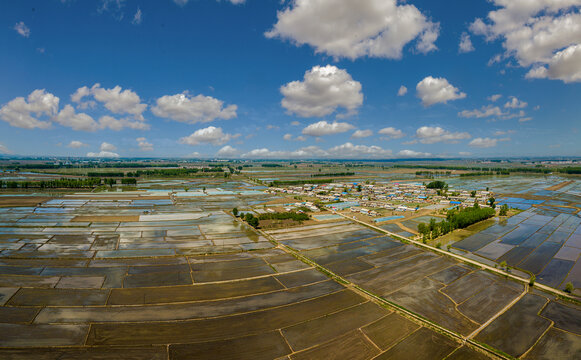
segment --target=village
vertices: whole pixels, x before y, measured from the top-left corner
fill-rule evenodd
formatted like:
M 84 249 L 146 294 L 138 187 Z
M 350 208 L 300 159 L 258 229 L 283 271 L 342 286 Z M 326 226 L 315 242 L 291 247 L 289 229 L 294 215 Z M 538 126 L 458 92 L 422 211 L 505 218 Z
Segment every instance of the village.
M 430 184 L 400 182 L 396 183 L 376 183 L 338 182 L 339 183 L 315 184 L 305 184 L 301 186 L 271 187 L 266 191 L 273 194 L 286 194 L 305 201 L 285 205 L 285 210 L 289 211 L 295 208 L 304 206 L 315 212 L 319 211 L 318 204 L 332 210 L 339 211 L 348 209 L 352 212 L 374 217 L 383 215 L 385 210 L 394 212 L 415 212 L 423 209 L 432 210 L 471 207 L 477 202 L 480 206 L 489 206 L 489 199 L 494 196 L 490 190 L 475 190 L 471 191 L 450 189 L 446 187 L 442 189 L 430 188 Z

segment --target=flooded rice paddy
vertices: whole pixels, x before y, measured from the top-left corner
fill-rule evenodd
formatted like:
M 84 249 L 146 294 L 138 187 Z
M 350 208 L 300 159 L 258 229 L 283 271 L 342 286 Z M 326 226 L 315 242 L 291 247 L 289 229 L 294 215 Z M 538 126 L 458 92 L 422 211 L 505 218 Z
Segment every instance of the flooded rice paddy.
M 370 292 L 464 337 L 474 332 L 514 300 L 523 297 L 500 317 L 481 329 L 475 339 L 513 356 L 537 359 L 555 353 L 574 358 L 581 353 L 581 309 L 574 304 L 564 303 L 536 290 L 523 296 L 524 286 L 445 256 L 421 250 L 344 219 L 260 233 L 227 214 L 234 207 L 249 212 L 257 204 L 275 199 L 241 182 L 205 183 L 196 181 L 187 192 L 175 181 L 142 184 L 148 189 L 139 192 L 70 194 L 33 207 L 1 207 L 0 213 L 0 358 L 23 359 L 34 357 L 53 359 L 129 358 L 180 359 L 250 358 L 255 359 L 316 359 L 320 358 L 379 359 L 483 359 L 489 356 L 391 308 L 382 307 L 368 297 L 332 279 L 277 245 L 282 244 Z M 546 225 L 557 226 L 542 242 L 562 245 L 552 258 L 570 262 L 576 250 L 562 250 L 576 232 L 568 218 L 557 225 L 550 215 L 525 212 L 483 235 L 500 236 L 506 228 L 522 228 L 522 234 L 538 234 Z M 519 248 L 518 237 L 512 236 L 502 245 Z M 562 264 L 556 262 L 551 273 L 563 273 Z M 552 234 L 566 230 L 571 232 L 568 237 Z M 170 196 L 168 187 L 176 186 L 178 193 Z M 205 195 L 183 196 L 195 192 Z M 529 261 L 533 267 L 538 256 Z

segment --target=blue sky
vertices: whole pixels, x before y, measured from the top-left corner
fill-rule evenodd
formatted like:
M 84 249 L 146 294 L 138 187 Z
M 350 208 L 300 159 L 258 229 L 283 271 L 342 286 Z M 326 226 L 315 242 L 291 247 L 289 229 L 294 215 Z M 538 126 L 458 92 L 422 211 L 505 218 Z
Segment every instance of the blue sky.
M 154 157 L 298 158 L 368 158 L 580 155 L 581 96 L 581 0 L 418 1 L 368 0 L 353 2 L 326 0 L 297 1 L 220 0 L 94 0 L 3 1 L 0 5 L 0 153 L 27 155 Z

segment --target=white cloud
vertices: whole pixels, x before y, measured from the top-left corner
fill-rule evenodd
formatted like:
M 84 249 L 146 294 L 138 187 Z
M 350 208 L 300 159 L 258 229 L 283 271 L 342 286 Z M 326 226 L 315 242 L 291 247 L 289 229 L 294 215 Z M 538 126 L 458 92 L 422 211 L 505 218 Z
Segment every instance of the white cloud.
M 118 148 L 112 144 L 106 142 L 102 142 L 101 147 L 100 145 L 100 150 L 103 151 L 114 151 Z
M 503 135 L 512 134 L 516 132 L 517 131 L 511 130 L 505 130 L 507 131 L 501 130 L 497 130 L 499 131 L 495 131 L 494 134 L 495 136 L 499 136 Z
M 99 129 L 110 129 L 115 131 L 119 131 L 125 128 L 128 128 L 136 130 L 148 130 L 150 127 L 150 125 L 144 122 L 137 120 L 132 120 L 125 118 L 119 119 L 106 115 L 99 118 Z
M 236 157 L 241 153 L 236 149 L 229 145 L 226 145 L 219 150 L 216 155 L 219 157 L 225 157 L 227 158 Z
M 345 115 L 350 115 L 356 113 L 357 108 L 363 103 L 363 96 L 360 83 L 352 79 L 351 75 L 344 70 L 331 65 L 324 66 L 326 67 L 316 66 L 305 72 L 303 81 L 293 81 L 280 87 L 280 91 L 283 96 L 281 104 L 289 114 L 293 113 L 302 117 L 320 117 L 331 114 L 339 108 L 343 108 L 347 111 Z
M 487 100 L 492 101 L 490 102 L 495 102 L 503 96 L 500 94 L 494 94 L 492 95 L 488 97 L 487 96 Z
M 83 147 L 87 147 L 88 145 L 80 141 L 73 140 L 66 146 L 70 148 L 77 149 Z
M 153 145 L 152 143 L 149 143 L 145 137 L 138 137 L 140 138 L 136 138 L 136 140 L 141 151 L 152 151 L 154 150 Z
M 518 109 L 524 108 L 528 105 L 526 102 L 518 100 L 516 97 L 512 96 L 510 97 L 510 101 L 506 102 L 504 106 L 505 108 Z
M 0 143 L 0 154 L 12 154 L 12 151 L 10 150 L 4 145 Z
M 400 96 L 404 96 L 408 91 L 407 86 L 406 88 L 403 84 L 398 90 L 397 95 Z
M 186 5 L 189 1 L 190 0 L 173 0 L 177 5 L 182 6 Z
M 300 122 L 298 121 L 292 121 L 291 124 L 293 126 L 300 126 Z
M 29 94 L 28 98 L 18 97 L 9 102 L 0 109 L 0 118 L 13 126 L 28 129 L 40 128 L 43 129 L 49 128 L 51 125 L 50 121 L 41 121 L 38 118 L 44 115 L 51 117 L 57 114 L 59 103 L 59 98 L 47 92 L 43 89 L 38 89 Z
M 277 22 L 271 30 L 265 33 L 266 37 L 287 39 L 298 46 L 308 44 L 314 47 L 317 53 L 325 53 L 336 58 L 343 57 L 354 59 L 365 56 L 372 57 L 398 59 L 402 57 L 403 48 L 409 43 L 416 39 L 416 50 L 425 53 L 436 49 L 435 42 L 439 34 L 439 24 L 432 22 L 413 5 L 409 4 L 398 5 L 397 0 L 372 0 L 344 1 L 339 5 L 334 0 L 315 0 L 311 1 L 295 0 L 290 3 L 288 7 L 277 13 Z
M 204 143 L 215 145 L 222 145 L 234 138 L 238 138 L 238 134 L 234 135 L 228 134 L 223 132 L 222 128 L 211 126 L 197 130 L 190 135 L 186 137 L 182 137 L 179 141 L 179 143 L 190 145 L 198 145 Z
M 348 123 L 342 122 L 335 122 L 329 123 L 326 121 L 319 121 L 319 122 L 311 124 L 306 127 L 302 130 L 302 134 L 312 136 L 320 136 L 336 134 L 346 132 L 354 128 L 354 126 Z
M 79 88 L 70 96 L 72 101 L 76 103 L 80 103 L 84 97 L 91 95 L 91 89 L 86 86 L 82 86 L 84 87 Z
M 473 154 L 470 152 L 459 152 L 459 155 L 462 156 L 470 156 Z
M 86 131 L 95 131 L 99 128 L 99 124 L 90 116 L 84 113 L 76 113 L 74 108 L 71 105 L 67 104 L 58 114 L 53 120 L 63 126 L 72 128 L 73 130 Z
M 273 130 L 280 129 L 280 127 L 279 126 L 269 124 L 268 126 L 267 124 L 266 128 L 269 130 Z
M 486 137 L 487 138 L 474 138 L 468 145 L 472 147 L 485 148 L 495 147 L 497 144 L 497 139 L 490 138 Z
M 191 96 L 186 92 L 181 94 L 171 95 L 167 95 L 157 99 L 156 104 L 152 109 L 153 114 L 159 117 L 168 118 L 177 121 L 193 124 L 201 122 L 210 122 L 216 119 L 230 119 L 236 117 L 237 105 L 229 105 L 225 107 L 223 101 L 217 99 L 212 97 L 203 95 Z
M 142 113 L 146 110 L 147 106 L 146 104 L 142 104 L 139 96 L 134 92 L 128 89 L 124 90 L 119 86 L 109 89 L 100 88 L 100 84 L 96 83 L 91 89 L 91 93 L 96 100 L 104 104 L 105 108 L 116 114 L 130 114 L 139 120 L 143 120 Z
M 432 127 L 424 126 L 417 129 L 416 135 L 420 140 L 421 143 L 427 144 L 431 144 L 441 142 L 452 143 L 456 143 L 460 140 L 464 139 L 468 139 L 472 136 L 466 132 L 451 132 L 444 129 L 440 127 Z
M 89 157 L 108 158 L 118 158 L 119 156 L 119 154 L 113 152 L 105 151 L 100 151 L 99 153 L 91 152 L 87 153 L 86 156 Z
M 378 131 L 379 134 L 386 135 L 393 139 L 395 139 L 402 138 L 404 135 L 404 133 L 400 130 L 393 127 L 387 127 Z
M 375 145 L 370 146 L 362 145 L 354 145 L 348 141 L 347 143 L 333 147 L 328 150 L 329 157 L 336 158 L 390 158 L 394 155 L 391 150 L 387 150 Z
M 31 32 L 27 25 L 23 22 L 21 21 L 17 23 L 16 23 L 14 27 L 13 27 L 16 32 L 20 35 L 27 38 L 29 37 Z
M 458 113 L 458 116 L 466 118 L 482 118 L 494 116 L 501 116 L 506 115 L 498 106 L 488 105 L 489 106 L 484 106 L 480 109 L 468 110 L 464 110 Z
M 453 86 L 444 78 L 433 78 L 432 76 L 428 76 L 418 83 L 416 87 L 417 95 L 422 101 L 422 104 L 427 107 L 439 103 L 445 103 L 449 101 L 465 98 L 466 94 L 459 91 L 459 89 Z
M 581 81 L 581 25 L 580 0 L 491 0 L 499 9 L 489 12 L 487 22 L 477 18 L 470 27 L 473 33 L 485 36 L 487 40 L 502 39 L 505 52 L 505 58 L 514 57 L 522 67 L 532 67 L 526 77 L 531 78 L 542 78 L 557 79 L 567 82 L 576 82 Z
M 540 66 L 533 67 L 526 75 L 526 78 L 545 78 L 562 80 L 566 83 L 573 82 L 577 82 L 581 81 L 581 44 L 575 44 L 561 51 L 556 52 L 554 56 L 548 61 L 547 60 L 548 67 Z
M 521 123 L 530 121 L 534 118 L 530 117 L 522 117 L 524 118 L 520 118 L 519 121 L 520 123 L 521 121 Z
M 370 130 L 357 130 L 352 134 L 351 138 L 365 138 L 373 135 L 373 132 Z
M 419 152 L 411 150 L 402 150 L 397 153 L 398 158 L 399 157 L 407 157 L 414 158 L 431 157 L 432 155 L 431 153 L 423 152 Z
M 136 25 L 141 24 L 142 20 L 142 16 L 143 16 L 141 9 L 138 7 L 136 12 L 134 15 L 132 22 L 132 24 Z
M 462 53 L 466 53 L 471 52 L 475 50 L 470 38 L 469 34 L 465 32 L 463 32 L 460 39 L 459 48 L 459 52 Z
M 283 139 L 288 141 L 292 140 L 293 137 L 292 134 L 288 133 L 284 135 L 283 138 Z

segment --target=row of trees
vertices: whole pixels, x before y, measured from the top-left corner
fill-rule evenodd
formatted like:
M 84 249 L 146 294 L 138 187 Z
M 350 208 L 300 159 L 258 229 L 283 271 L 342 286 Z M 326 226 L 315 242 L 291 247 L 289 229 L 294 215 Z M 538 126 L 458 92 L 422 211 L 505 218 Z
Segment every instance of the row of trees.
M 335 177 L 352 176 L 356 174 L 353 172 L 339 172 L 337 173 L 327 173 L 311 174 L 311 177 L 326 177 L 324 176 L 331 177 Z
M 37 181 L 0 181 L 0 188 L 16 189 L 19 188 L 23 189 L 32 188 L 38 188 L 42 189 L 47 188 L 92 188 L 101 185 L 102 179 L 100 178 L 89 178 L 85 179 L 61 179 Z M 110 179 L 114 181 L 114 179 Z
M 473 207 L 460 210 L 448 210 L 446 219 L 438 223 L 432 218 L 428 224 L 420 223 L 418 226 L 418 231 L 425 242 L 428 239 L 434 239 L 442 235 L 444 235 L 456 229 L 461 229 L 478 222 L 489 218 L 495 215 L 495 210 L 491 208 L 480 208 L 477 202 Z

